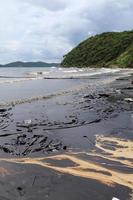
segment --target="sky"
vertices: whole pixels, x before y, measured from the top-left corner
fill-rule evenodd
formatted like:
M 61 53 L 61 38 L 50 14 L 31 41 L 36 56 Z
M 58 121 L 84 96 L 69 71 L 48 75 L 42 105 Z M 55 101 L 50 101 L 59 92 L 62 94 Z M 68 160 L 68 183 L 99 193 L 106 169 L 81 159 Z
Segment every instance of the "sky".
M 4 64 L 7 63 L 17 61 L 37 61 L 56 62 L 60 62 L 65 54 L 82 41 L 90 36 L 104 32 L 111 31 L 118 31 L 129 30 L 133 29 L 133 0 L 4 0 L 0 0 L 0 63 Z

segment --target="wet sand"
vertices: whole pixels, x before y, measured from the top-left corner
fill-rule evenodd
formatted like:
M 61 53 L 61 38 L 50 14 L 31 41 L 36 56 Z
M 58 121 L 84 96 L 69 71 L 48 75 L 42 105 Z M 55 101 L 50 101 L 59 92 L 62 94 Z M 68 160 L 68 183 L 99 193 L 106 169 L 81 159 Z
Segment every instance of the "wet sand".
M 75 80 L 71 79 L 72 86 L 65 89 L 50 93 L 37 96 L 36 94 L 29 98 L 17 99 L 1 103 L 0 112 L 0 200 L 22 200 L 49 199 L 68 200 L 66 199 L 77 200 L 89 199 L 94 200 L 104 200 L 116 198 L 122 200 L 132 200 L 133 196 L 133 85 L 132 83 L 133 79 L 132 72 L 127 76 L 120 72 L 106 75 L 93 75 L 87 80 Z

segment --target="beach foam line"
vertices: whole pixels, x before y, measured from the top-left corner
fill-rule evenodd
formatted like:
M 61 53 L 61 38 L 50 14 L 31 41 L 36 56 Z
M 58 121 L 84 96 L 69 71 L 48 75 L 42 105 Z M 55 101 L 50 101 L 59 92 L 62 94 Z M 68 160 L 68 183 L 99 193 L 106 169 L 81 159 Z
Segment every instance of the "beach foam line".
M 77 86 L 72 87 L 72 88 L 57 92 L 45 95 L 36 96 L 22 99 L 18 99 L 8 102 L 0 102 L 0 106 L 13 106 L 21 104 L 30 103 L 41 100 L 44 100 L 59 96 L 65 95 L 73 92 L 78 92 L 84 89 L 89 89 L 89 91 L 93 91 L 98 87 L 101 85 L 102 85 L 102 88 L 108 84 L 114 81 L 118 78 L 126 77 L 125 76 L 125 74 L 122 74 L 124 75 L 112 77 L 104 80 L 103 78 L 101 81 L 101 78 L 98 82 L 98 80 L 94 83 L 84 83 Z M 35 78 L 30 78 L 30 80 L 38 80 Z M 128 74 L 130 73 L 128 72 L 127 72 Z
M 92 87 L 94 91 L 95 90 L 97 86 L 102 85 L 102 89 L 103 87 L 103 86 L 115 80 L 114 78 L 111 78 L 107 80 L 100 80 L 100 83 L 99 81 L 95 82 L 95 86 L 94 83 L 90 84 L 86 83 L 81 84 L 77 86 L 72 87 L 72 88 L 57 92 L 45 95 L 41 95 L 27 98 L 22 99 L 18 99 L 8 102 L 0 102 L 0 106 L 13 106 L 21 104 L 30 103 L 41 100 L 44 100 L 59 96 L 65 95 L 73 92 L 78 92 L 82 90 L 83 89 L 87 89 L 89 88 L 90 92 Z
M 123 76 L 121 77 L 128 75 L 132 72 L 132 70 L 113 69 L 107 69 L 103 68 L 99 70 L 95 69 L 95 72 L 94 69 L 89 69 L 89 71 L 83 68 L 84 69 L 77 69 L 77 72 L 73 70 L 67 71 L 63 71 L 63 68 L 62 70 L 62 74 L 60 75 L 53 75 L 49 74 L 52 72 L 47 72 L 43 71 L 35 72 L 28 73 L 29 77 L 5 76 L 0 76 L 0 78 L 4 79 L 6 79 L 7 80 L 2 80 L 0 79 L 0 84 L 10 84 L 22 82 L 34 80 L 47 79 L 86 79 L 92 76 L 106 74 L 112 73 L 112 74 L 117 72 L 121 72 L 121 70 L 123 71 Z M 55 72 L 56 73 L 58 73 L 57 68 Z M 52 73 L 54 72 L 53 70 Z M 73 74 L 70 74 L 71 73 Z
M 10 79 L 9 80 L 5 79 L 7 80 L 0 80 L 0 84 L 10 84 L 23 82 L 27 81 L 36 80 L 44 79 L 41 77 L 29 77 L 21 78 L 17 77 L 19 78 L 15 77 L 6 77 Z M 4 78 L 6 78 L 5 76 Z
M 90 69 L 82 68 L 83 69 L 75 68 L 66 69 L 62 68 L 55 68 L 55 70 L 47 71 L 30 72 L 30 73 L 28 74 L 33 76 L 33 75 L 37 77 L 40 76 L 44 78 L 45 79 L 69 79 L 73 78 L 74 79 L 87 78 L 91 76 L 96 75 L 112 73 L 118 72 L 122 69 L 111 69 L 103 68 L 99 69 L 89 68 Z
M 13 106 L 21 104 L 30 103 L 37 101 L 42 100 L 50 99 L 54 97 L 64 95 L 69 93 L 75 91 L 75 92 L 80 90 L 81 89 L 83 88 L 79 88 L 77 89 L 72 89 L 58 92 L 46 95 L 43 95 L 32 97 L 21 99 L 14 100 L 9 102 L 0 102 L 0 106 Z

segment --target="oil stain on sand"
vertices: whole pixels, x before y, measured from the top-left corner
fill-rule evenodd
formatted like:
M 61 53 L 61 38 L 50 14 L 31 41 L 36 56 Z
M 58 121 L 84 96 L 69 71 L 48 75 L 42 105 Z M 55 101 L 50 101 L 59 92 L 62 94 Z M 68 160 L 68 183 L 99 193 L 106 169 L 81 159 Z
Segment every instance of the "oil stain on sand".
M 4 161 L 12 163 L 38 165 L 42 167 L 51 169 L 61 173 L 68 174 L 84 178 L 96 180 L 100 182 L 109 186 L 113 187 L 117 184 L 127 187 L 133 191 L 133 140 L 127 140 L 119 138 L 106 136 L 96 136 L 96 142 L 95 146 L 91 152 L 68 152 L 70 153 L 46 157 L 29 158 L 9 159 L 0 159 L 0 161 Z M 131 193 L 131 199 L 133 198 Z

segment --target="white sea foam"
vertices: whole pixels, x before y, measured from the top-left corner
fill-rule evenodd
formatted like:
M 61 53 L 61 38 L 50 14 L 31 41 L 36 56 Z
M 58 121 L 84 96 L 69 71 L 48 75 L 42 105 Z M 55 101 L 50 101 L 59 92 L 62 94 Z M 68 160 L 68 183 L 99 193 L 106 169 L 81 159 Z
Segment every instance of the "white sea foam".
M 83 90 L 84 89 L 88 89 L 89 86 L 89 91 L 93 91 L 92 92 L 97 89 L 98 86 L 100 89 L 100 84 L 103 90 L 104 85 L 106 85 L 110 83 L 120 76 L 116 77 L 111 77 L 100 79 L 94 82 L 89 82 L 89 84 L 88 86 L 88 82 L 83 82 L 79 84 L 73 86 L 69 88 L 60 90 L 60 91 L 51 92 L 44 95 L 31 96 L 27 97 L 16 98 L 11 100 L 0 101 L 0 106 L 13 106 L 22 104 L 35 102 L 37 101 L 50 99 L 54 97 L 60 96 L 68 94 L 75 92 L 79 92 Z
M 29 75 L 36 76 L 36 77 L 40 76 L 44 78 L 55 79 L 77 78 L 85 78 L 90 76 L 103 74 L 119 72 L 121 70 L 119 69 L 107 69 L 103 68 L 101 69 L 85 68 L 81 69 L 77 68 L 72 68 L 65 70 L 67 69 L 61 68 L 56 68 L 53 70 L 49 69 L 48 71 L 34 72 L 29 73 Z
M 6 85 L 6 87 L 0 87 L 1 91 L 0 106 L 9 106 L 21 104 L 30 103 L 34 101 L 43 100 L 66 94 L 77 91 L 78 92 L 83 89 L 88 89 L 93 91 L 97 88 L 103 88 L 103 86 L 113 81 L 117 78 L 120 78 L 128 75 L 129 74 L 133 73 L 133 70 L 125 69 L 126 70 L 120 69 L 95 69 L 81 68 L 83 69 L 75 68 L 66 69 L 62 68 L 52 68 L 54 69 L 48 68 L 29 68 L 27 69 L 0 69 L 0 85 Z M 86 78 L 88 80 L 70 81 L 68 80 L 60 82 L 60 81 L 44 81 L 41 79 L 71 79 L 69 78 L 76 79 L 82 79 Z M 27 81 L 27 85 L 22 83 L 22 91 L 20 91 L 20 87 L 19 83 Z M 94 75 L 100 75 L 95 78 L 100 77 L 96 81 L 92 79 Z M 114 73 L 113 77 L 108 75 Z M 101 77 L 100 74 L 104 74 Z M 33 81 L 37 81 L 37 85 L 35 82 Z M 40 85 L 40 80 L 42 80 Z
M 126 69 L 127 70 L 119 69 L 112 69 L 102 68 L 98 69 L 90 68 L 71 68 L 67 69 L 63 68 L 59 68 L 55 67 L 57 68 L 42 68 L 37 70 L 37 68 L 27 69 L 24 71 L 26 72 L 21 74 L 24 76 L 16 78 L 12 76 L 11 77 L 5 76 L 5 79 L 4 76 L 2 76 L 0 78 L 0 84 L 10 84 L 22 82 L 27 81 L 29 81 L 41 79 L 78 79 L 83 78 L 81 79 L 92 77 L 90 76 L 105 74 L 121 72 L 122 73 L 125 75 L 126 75 L 132 70 Z M 18 73 L 16 72 L 15 72 L 16 74 Z M 2 75 L 1 72 L 0 75 Z M 8 75 L 8 70 L 7 73 Z
M 65 70 L 62 72 L 67 73 L 77 73 L 79 71 L 77 70 Z
M 113 197 L 112 200 L 121 200 L 115 197 Z
M 10 84 L 22 82 L 29 81 L 33 80 L 42 79 L 42 77 L 29 77 L 25 78 L 11 78 L 13 79 L 9 78 L 8 80 L 8 78 L 0 80 L 0 84 Z

